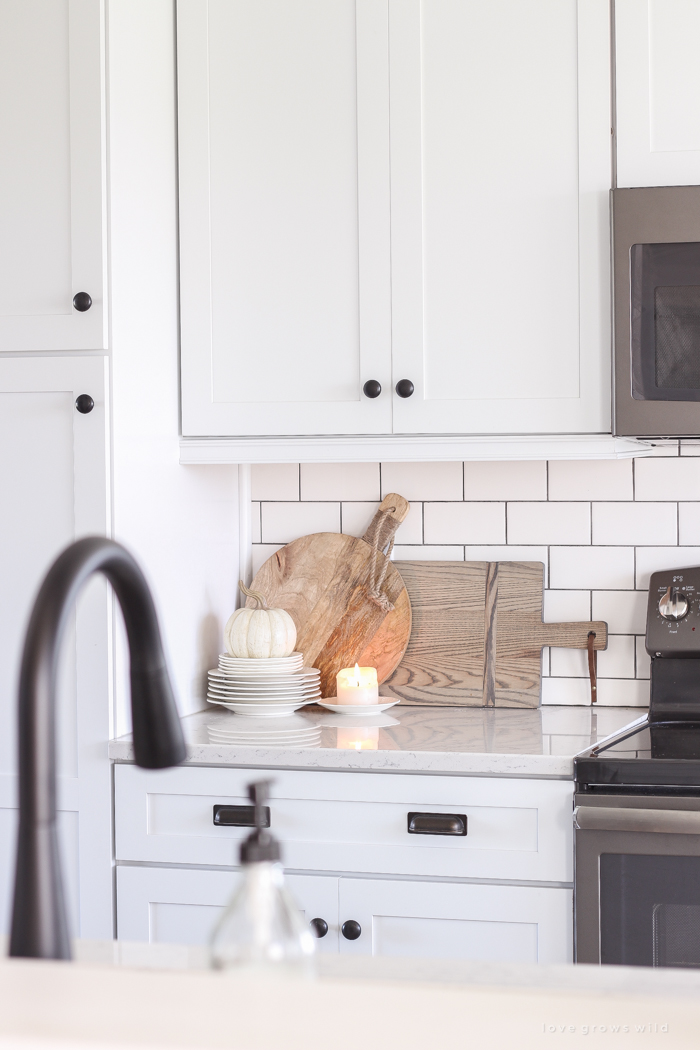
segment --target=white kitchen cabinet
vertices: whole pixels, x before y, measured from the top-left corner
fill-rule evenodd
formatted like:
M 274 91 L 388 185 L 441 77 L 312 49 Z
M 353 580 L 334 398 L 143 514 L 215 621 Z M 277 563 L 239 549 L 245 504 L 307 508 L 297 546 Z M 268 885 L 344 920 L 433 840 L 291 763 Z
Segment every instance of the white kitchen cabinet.
M 106 437 L 107 363 L 103 356 L 0 358 L 0 491 L 4 494 L 0 519 L 0 805 L 0 932 L 7 933 L 14 869 L 17 804 L 16 717 L 19 664 L 26 625 L 36 591 L 49 565 L 66 545 L 83 534 L 106 534 L 108 509 Z M 111 604 L 103 580 L 89 583 L 72 614 L 62 649 L 58 696 L 59 827 L 72 933 L 88 937 L 112 937 L 111 781 L 105 743 L 110 734 L 108 642 Z M 81 393 L 91 394 L 95 404 L 89 415 L 76 412 L 75 399 Z
M 391 426 L 389 186 L 387 0 L 178 0 L 178 62 L 183 433 L 192 434 L 389 433 Z M 362 396 L 361 387 L 370 378 L 382 383 L 383 394 L 374 400 Z
M 290 874 L 284 878 L 306 919 L 324 918 L 330 928 L 326 936 L 315 943 L 321 952 L 391 956 L 447 958 L 482 961 L 559 963 L 572 962 L 572 891 L 568 889 L 386 880 Z M 235 889 L 238 873 L 198 869 L 135 867 L 120 865 L 117 870 L 118 937 L 123 940 L 200 945 L 207 943 L 215 923 Z M 358 921 L 362 931 L 356 940 L 347 940 L 340 931 L 346 920 Z
M 495 962 L 567 963 L 573 960 L 573 911 L 572 890 L 565 888 L 484 885 L 342 878 L 339 884 L 339 924 L 353 919 L 360 924 L 362 934 L 355 940 L 340 939 L 340 951 L 349 954 L 445 958 Z
M 106 346 L 106 313 L 104 307 L 104 143 L 103 0 L 0 0 L 0 139 L 5 160 L 0 172 L 0 351 L 101 349 Z M 82 312 L 73 307 L 74 295 L 87 291 L 93 304 Z
M 609 432 L 608 192 L 611 184 L 609 15 L 607 0 L 277 0 L 261 6 L 252 0 L 178 0 L 183 435 L 187 436 L 595 433 Z M 364 397 L 363 384 L 373 378 L 382 385 L 378 398 Z M 393 389 L 404 378 L 415 386 L 411 396 L 400 398 Z
M 117 870 L 117 903 L 118 937 L 122 940 L 198 945 L 207 944 L 214 925 L 236 888 L 239 872 L 223 871 L 119 866 Z M 338 952 L 338 879 L 324 876 L 286 875 L 285 881 L 307 920 L 322 918 L 328 923 L 328 934 L 317 942 L 319 950 L 334 953 Z
M 700 6 L 696 0 L 615 0 L 617 185 L 621 187 L 632 187 L 700 184 L 700 32 Z

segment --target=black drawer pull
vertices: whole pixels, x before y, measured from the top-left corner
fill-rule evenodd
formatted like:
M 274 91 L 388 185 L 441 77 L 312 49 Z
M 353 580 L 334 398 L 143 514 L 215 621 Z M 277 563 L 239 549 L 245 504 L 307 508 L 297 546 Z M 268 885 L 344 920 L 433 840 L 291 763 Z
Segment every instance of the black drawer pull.
M 219 826 L 242 827 L 255 827 L 255 807 L 251 805 L 213 805 L 213 824 Z M 263 827 L 270 827 L 270 807 L 262 807 L 264 820 Z
M 409 812 L 407 817 L 408 833 L 413 834 L 467 836 L 467 818 L 465 814 L 430 813 Z

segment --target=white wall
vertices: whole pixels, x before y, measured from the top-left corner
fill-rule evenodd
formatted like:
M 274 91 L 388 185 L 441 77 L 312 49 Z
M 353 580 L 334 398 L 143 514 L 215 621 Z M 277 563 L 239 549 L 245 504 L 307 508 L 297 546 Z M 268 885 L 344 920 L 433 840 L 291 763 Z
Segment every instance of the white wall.
M 222 624 L 235 606 L 238 572 L 237 467 L 183 467 L 178 464 L 179 401 L 178 374 L 177 172 L 176 148 L 174 0 L 108 0 L 107 40 L 108 172 L 111 303 L 113 458 L 113 534 L 136 554 L 154 590 L 182 714 L 203 707 L 204 671 L 215 664 L 221 645 Z M 118 646 L 116 733 L 128 732 L 127 694 L 124 687 L 123 640 Z
M 273 551 L 298 536 L 318 531 L 337 531 L 362 536 L 382 496 L 394 490 L 411 501 L 410 514 L 397 533 L 393 559 L 497 560 L 537 560 L 545 563 L 545 619 L 550 621 L 600 619 L 609 622 L 609 650 L 599 653 L 599 705 L 646 706 L 649 694 L 649 661 L 644 648 L 647 591 L 650 571 L 700 564 L 700 441 L 661 442 L 652 458 L 612 461 L 492 462 L 393 464 L 295 464 L 255 466 L 252 472 L 254 571 Z M 544 654 L 542 704 L 590 705 L 586 652 L 554 648 Z

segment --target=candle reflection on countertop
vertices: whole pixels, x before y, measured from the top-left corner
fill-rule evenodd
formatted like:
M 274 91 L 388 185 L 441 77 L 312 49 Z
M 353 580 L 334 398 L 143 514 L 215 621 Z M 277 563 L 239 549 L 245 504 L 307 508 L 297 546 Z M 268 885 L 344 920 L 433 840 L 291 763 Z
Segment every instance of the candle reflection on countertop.
M 350 728 L 343 728 L 339 727 L 336 729 L 337 737 L 336 747 L 339 749 L 368 750 L 377 750 L 379 745 L 379 737 L 380 729 L 372 727 Z

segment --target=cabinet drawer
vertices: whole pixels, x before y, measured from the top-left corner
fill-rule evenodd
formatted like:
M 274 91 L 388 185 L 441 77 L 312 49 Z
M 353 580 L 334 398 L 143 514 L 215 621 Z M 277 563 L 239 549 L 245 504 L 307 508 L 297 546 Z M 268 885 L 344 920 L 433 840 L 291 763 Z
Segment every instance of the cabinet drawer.
M 143 771 L 132 765 L 116 766 L 116 851 L 118 860 L 226 866 L 237 866 L 239 842 L 248 834 L 245 828 L 213 825 L 214 806 L 247 804 L 246 783 L 267 776 L 272 780 L 271 829 L 282 843 L 284 864 L 288 869 L 320 871 L 571 882 L 572 878 L 572 783 L 510 779 L 293 771 L 187 767 L 160 772 Z M 466 819 L 467 834 L 409 834 L 409 814 L 451 814 Z M 417 826 L 430 829 L 432 821 L 424 819 Z

